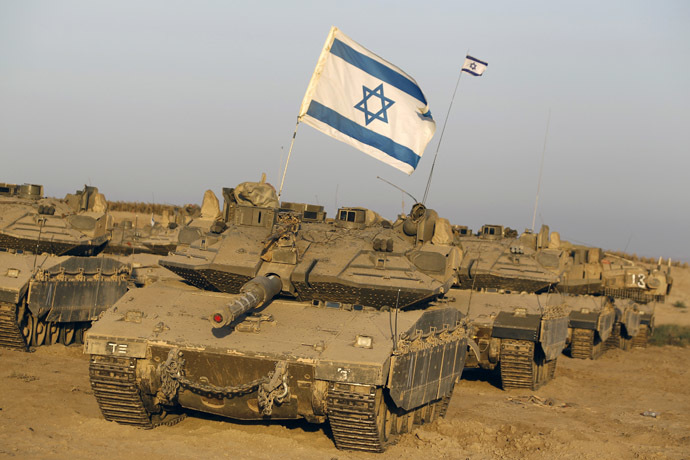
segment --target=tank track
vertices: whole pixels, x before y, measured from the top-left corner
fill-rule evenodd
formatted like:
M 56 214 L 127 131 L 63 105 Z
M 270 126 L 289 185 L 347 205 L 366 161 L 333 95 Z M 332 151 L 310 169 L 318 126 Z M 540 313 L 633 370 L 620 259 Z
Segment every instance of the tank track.
M 612 330 L 610 337 L 606 340 L 605 345 L 606 350 L 618 348 L 625 350 L 630 350 L 632 347 L 634 338 L 627 338 L 621 334 L 621 323 L 615 323 Z
M 590 329 L 574 328 L 572 332 L 572 338 L 570 347 L 571 351 L 571 357 L 578 359 L 598 359 L 604 351 L 603 343 L 594 344 L 595 338 L 595 331 Z
M 136 383 L 136 358 L 119 358 L 96 355 L 92 355 L 89 370 L 91 386 L 101 411 L 106 420 L 147 429 L 151 429 L 163 425 L 174 425 L 184 418 L 185 414 L 165 417 L 153 416 L 146 408 L 143 401 Z
M 500 360 L 499 365 L 503 389 L 524 388 L 536 390 L 549 381 L 554 378 L 557 360 L 545 361 L 539 358 L 535 342 L 524 340 L 510 340 L 506 339 L 501 342 Z
M 381 438 L 378 431 L 375 400 L 376 396 L 376 388 L 372 385 L 366 394 L 355 393 L 347 390 L 347 387 L 332 383 L 329 389 L 327 399 L 328 417 L 337 449 L 344 449 L 379 453 L 385 450 L 386 445 Z
M 440 403 L 440 406 L 438 416 L 440 418 L 445 418 L 450 402 L 454 388 L 454 384 L 449 395 L 443 397 Z
M 606 350 L 621 348 L 621 323 L 614 323 L 611 334 L 607 340 L 606 339 L 605 346 Z
M 0 346 L 6 348 L 15 349 L 23 351 L 28 351 L 28 345 L 23 334 L 19 327 L 17 316 L 17 304 L 0 303 Z
M 546 369 L 547 381 L 549 381 L 555 378 L 555 375 L 557 363 L 557 359 L 553 359 L 555 360 L 549 361 L 546 364 Z
M 644 325 L 640 325 L 640 328 L 637 334 L 633 337 L 632 342 L 632 347 L 637 348 L 645 348 L 648 346 L 649 338 L 649 326 L 642 324 Z

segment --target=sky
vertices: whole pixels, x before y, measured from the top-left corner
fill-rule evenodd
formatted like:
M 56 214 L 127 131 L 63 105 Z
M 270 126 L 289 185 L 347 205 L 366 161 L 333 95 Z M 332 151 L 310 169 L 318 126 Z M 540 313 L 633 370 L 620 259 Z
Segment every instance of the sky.
M 302 98 L 331 25 L 414 77 L 423 90 L 438 127 L 415 172 L 409 176 L 300 123 L 282 194 L 285 201 L 320 203 L 332 217 L 339 206 L 365 206 L 392 220 L 414 201 L 376 177 L 381 176 L 421 200 L 437 148 L 438 157 L 426 205 L 451 221 L 477 230 L 483 224 L 503 224 L 521 231 L 532 226 L 535 198 L 540 187 L 536 227 L 544 223 L 570 241 L 652 257 L 662 256 L 690 261 L 690 1 L 439 1 L 306 1 L 242 2 L 214 0 L 174 1 L 0 0 L 0 182 L 44 184 L 47 195 L 61 197 L 90 183 L 112 200 L 199 203 L 206 188 L 221 196 L 221 188 L 260 179 L 262 172 L 278 188 Z M 466 53 L 490 64 L 481 78 L 463 74 L 448 117 L 452 96 Z M 544 157 L 541 186 L 539 176 L 542 153 Z

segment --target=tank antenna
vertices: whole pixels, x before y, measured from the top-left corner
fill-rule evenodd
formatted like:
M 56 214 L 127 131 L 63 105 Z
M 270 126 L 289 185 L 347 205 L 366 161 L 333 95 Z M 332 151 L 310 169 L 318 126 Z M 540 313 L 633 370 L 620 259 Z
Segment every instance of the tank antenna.
M 45 223 L 45 217 L 41 219 L 38 220 L 40 221 L 39 232 L 37 240 L 34 260 L 33 269 L 34 271 L 36 268 L 37 259 L 41 238 L 42 230 Z
M 447 113 L 439 139 L 433 161 L 422 202 L 422 204 L 425 204 L 427 199 L 434 170 L 435 165 L 438 155 L 440 147 L 446 127 L 447 123 L 452 107 L 459 85 L 461 77 L 463 72 L 462 69 L 465 66 L 461 66 L 461 68 L 451 100 L 448 109 Z M 466 54 L 469 55 L 469 47 Z
M 419 203 L 419 201 L 412 195 L 411 194 L 400 187 L 385 179 L 379 176 L 376 178 L 390 185 L 395 188 L 411 197 L 415 202 L 415 203 Z
M 395 314 L 395 320 L 394 339 L 393 348 L 395 352 L 397 350 L 398 330 L 398 315 L 399 305 L 400 289 L 398 289 L 396 301 Z
M 532 224 L 531 228 L 533 233 L 535 230 L 535 224 L 538 205 L 543 168 L 545 153 L 550 122 L 551 110 L 549 107 L 547 122 L 542 154 L 538 179 L 538 185 L 533 216 Z
M 291 152 L 292 152 L 296 136 L 300 121 L 298 116 L 298 118 L 292 138 L 287 158 L 285 165 L 279 190 L 278 195 L 278 200 L 280 200 L 282 193 L 283 187 L 288 166 L 291 156 Z

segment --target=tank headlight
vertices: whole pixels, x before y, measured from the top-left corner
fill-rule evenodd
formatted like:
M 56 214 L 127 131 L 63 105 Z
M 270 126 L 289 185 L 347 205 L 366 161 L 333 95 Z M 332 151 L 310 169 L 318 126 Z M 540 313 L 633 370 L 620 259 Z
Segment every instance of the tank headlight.
M 9 268 L 7 271 L 7 272 L 6 276 L 14 278 L 16 278 L 19 276 L 20 270 L 15 268 Z
M 354 346 L 357 347 L 361 348 L 372 349 L 373 347 L 373 337 L 369 336 L 357 335 L 355 339 L 355 341 Z

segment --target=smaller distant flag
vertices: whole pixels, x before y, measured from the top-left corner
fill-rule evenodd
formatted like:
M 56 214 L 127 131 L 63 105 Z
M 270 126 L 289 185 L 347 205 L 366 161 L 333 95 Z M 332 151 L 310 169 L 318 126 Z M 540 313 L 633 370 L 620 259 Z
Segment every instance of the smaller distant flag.
M 151 216 L 151 221 L 150 223 L 151 227 L 154 227 L 156 222 L 155 222 L 153 214 Z
M 464 72 L 466 72 L 474 76 L 481 76 L 489 64 L 485 62 L 468 55 L 467 54 L 462 70 Z

